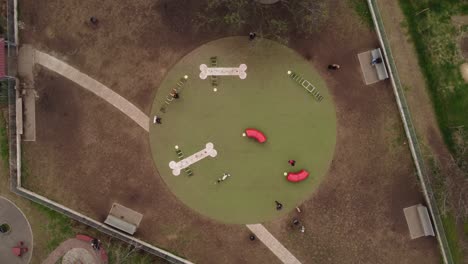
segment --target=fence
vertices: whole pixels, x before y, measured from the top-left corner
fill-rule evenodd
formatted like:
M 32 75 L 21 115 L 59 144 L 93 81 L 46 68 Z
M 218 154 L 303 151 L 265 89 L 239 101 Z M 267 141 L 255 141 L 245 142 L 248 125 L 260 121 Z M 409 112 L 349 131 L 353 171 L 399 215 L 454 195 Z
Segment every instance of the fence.
M 97 221 L 50 200 L 31 191 L 25 189 L 21 187 L 21 176 L 22 172 L 21 161 L 21 135 L 17 134 L 16 116 L 17 112 L 16 106 L 17 100 L 20 96 L 18 87 L 20 81 L 16 78 L 7 78 L 8 92 L 8 107 L 9 117 L 8 122 L 9 154 L 10 186 L 11 191 L 18 195 L 49 208 L 77 221 L 94 228 L 103 233 L 116 238 L 133 246 L 175 264 L 190 264 L 192 263 L 169 252 L 151 245 L 145 242 L 109 227 L 104 224 Z M 8 42 L 7 51 L 7 76 L 16 76 L 17 55 L 18 51 L 18 25 L 17 0 L 7 0 L 7 37 Z
M 404 91 L 401 84 L 392 54 L 387 36 L 384 29 L 383 21 L 378 8 L 376 0 L 367 0 L 368 4 L 374 23 L 380 43 L 383 49 L 389 71 L 391 81 L 399 110 L 401 116 L 413 159 L 417 170 L 417 174 L 420 181 L 423 192 L 425 198 L 434 223 L 437 237 L 444 262 L 448 264 L 454 263 L 448 243 L 440 214 L 434 194 L 432 190 L 430 179 L 426 169 L 419 145 L 415 129 L 411 120 L 410 112 L 404 95 Z

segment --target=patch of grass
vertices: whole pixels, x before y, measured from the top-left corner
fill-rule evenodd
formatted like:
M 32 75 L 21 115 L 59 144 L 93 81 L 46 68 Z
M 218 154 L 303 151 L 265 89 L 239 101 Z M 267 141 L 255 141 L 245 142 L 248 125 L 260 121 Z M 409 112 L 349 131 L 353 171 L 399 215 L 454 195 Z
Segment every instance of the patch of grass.
M 432 186 L 434 194 L 441 216 L 442 223 L 445 233 L 448 244 L 449 249 L 451 253 L 454 263 L 463 263 L 463 258 L 464 252 L 460 245 L 460 238 L 457 232 L 457 223 L 454 215 L 450 208 L 450 205 L 446 204 L 447 202 L 447 194 L 448 190 L 445 175 L 441 174 L 440 166 L 432 156 L 429 160 L 430 171 L 432 175 Z
M 372 17 L 366 0 L 349 0 L 349 3 L 359 17 L 361 21 L 361 23 L 365 25 L 370 29 L 374 29 L 374 26 Z
M 59 244 L 68 239 L 73 237 L 75 233 L 73 230 L 73 221 L 67 217 L 40 204 L 34 203 L 35 207 L 45 216 L 49 219 L 43 227 L 46 231 L 49 236 L 48 239 L 46 248 L 47 252 L 53 251 Z
M 463 251 L 460 246 L 459 244 L 459 240 L 457 232 L 457 225 L 455 219 L 455 218 L 452 213 L 447 213 L 446 215 L 442 216 L 442 221 L 451 253 L 453 258 L 454 263 L 463 263 Z
M 450 150 L 456 155 L 456 147 L 453 136 L 453 127 L 460 126 L 464 126 L 466 131 L 468 131 L 468 116 L 465 111 L 468 109 L 468 85 L 463 80 L 459 71 L 459 66 L 463 61 L 458 51 L 457 42 L 457 37 L 461 34 L 451 23 L 450 16 L 463 14 L 463 5 L 458 1 L 449 0 L 441 1 L 430 0 L 428 1 L 406 0 L 400 0 L 400 5 L 406 18 L 408 32 L 411 36 L 415 47 L 420 65 L 426 80 L 427 85 L 437 117 L 438 123 L 443 135 L 445 141 Z
M 468 236 L 468 219 L 466 220 L 465 221 L 463 227 L 464 225 L 464 233 L 467 238 Z
M 126 244 L 120 241 L 113 241 L 112 239 L 105 243 L 105 248 L 108 255 L 108 263 L 133 264 L 163 264 L 170 263 L 163 259 L 155 257 L 142 251 L 137 249 L 133 245 Z
M 2 160 L 4 161 L 5 165 L 8 165 L 9 159 L 9 151 L 7 127 L 7 124 L 3 117 L 4 116 L 0 116 L 0 155 Z

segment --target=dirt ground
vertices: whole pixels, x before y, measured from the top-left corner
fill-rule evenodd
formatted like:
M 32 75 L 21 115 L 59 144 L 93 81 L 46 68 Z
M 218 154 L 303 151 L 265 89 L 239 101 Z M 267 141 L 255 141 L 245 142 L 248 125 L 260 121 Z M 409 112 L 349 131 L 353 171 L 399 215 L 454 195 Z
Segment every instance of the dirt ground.
M 356 54 L 378 46 L 375 33 L 362 26 L 343 1 L 335 1 L 331 19 L 326 28 L 310 40 L 293 40 L 290 44 L 321 70 L 334 97 L 337 108 L 338 134 L 334 160 L 329 174 L 314 195 L 301 206 L 303 211 L 298 217 L 307 227 L 304 235 L 289 227 L 293 215 L 266 224 L 267 228 L 294 254 L 304 263 L 439 263 L 439 255 L 435 238 L 410 240 L 402 209 L 423 201 L 408 148 L 405 144 L 401 124 L 389 81 L 365 87 Z M 261 243 L 248 241 L 248 230 L 244 226 L 219 224 L 202 217 L 181 204 L 165 185 L 152 162 L 146 133 L 125 116 L 105 102 L 65 79 L 45 70 L 38 70 L 35 82 L 39 97 L 37 104 L 37 142 L 24 143 L 26 165 L 30 172 L 24 181 L 26 187 L 99 220 L 103 221 L 112 203 L 118 202 L 144 214 L 137 236 L 199 263 L 279 263 L 278 259 Z M 157 87 L 166 72 L 178 59 L 200 44 L 222 36 L 195 35 L 191 33 L 189 5 L 193 5 L 194 1 L 174 1 L 157 4 L 152 1 L 140 0 L 125 5 L 110 1 L 49 1 L 45 4 L 30 0 L 20 1 L 21 19 L 26 24 L 20 39 L 25 43 L 31 43 L 37 48 L 56 55 L 105 84 L 148 113 Z M 100 18 L 100 27 L 94 31 L 84 24 L 91 14 Z M 338 72 L 327 72 L 325 68 L 328 63 L 338 63 L 343 67 Z

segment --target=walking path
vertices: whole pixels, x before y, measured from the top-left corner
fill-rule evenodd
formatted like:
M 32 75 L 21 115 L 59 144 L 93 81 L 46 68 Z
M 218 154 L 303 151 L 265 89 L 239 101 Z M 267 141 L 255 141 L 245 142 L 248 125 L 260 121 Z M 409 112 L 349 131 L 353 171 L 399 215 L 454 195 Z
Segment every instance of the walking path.
M 31 227 L 24 213 L 12 202 L 4 197 L 0 196 L 0 224 L 7 223 L 10 227 L 10 231 L 4 234 L 0 234 L 0 263 L 17 264 L 26 264 L 30 262 L 32 256 L 33 246 L 33 235 Z M 24 247 L 27 247 L 28 251 L 24 253 L 19 257 L 13 254 L 12 249 L 14 247 L 18 247 L 20 242 L 23 242 Z
M 50 55 L 37 50 L 35 52 L 35 63 L 39 64 L 63 76 L 92 92 L 117 108 L 133 120 L 145 130 L 149 131 L 149 117 L 134 105 L 112 90 L 101 83 L 64 62 Z
M 92 92 L 117 108 L 133 120 L 149 133 L 149 117 L 134 105 L 112 90 L 101 83 L 64 62 L 50 55 L 35 49 L 34 58 L 34 62 L 43 66 L 63 76 Z M 246 225 L 284 264 L 302 264 L 261 224 Z M 43 264 L 55 264 L 57 260 L 67 252 L 73 248 L 85 248 L 82 241 L 75 239 L 69 239 L 61 244 L 55 251 L 50 254 Z
M 285 264 L 301 264 L 301 262 L 286 249 L 272 234 L 268 232 L 268 231 L 263 225 L 259 224 L 255 224 L 251 225 L 246 225 L 272 252 Z
M 76 260 L 79 259 L 83 262 L 77 262 L 80 263 L 91 263 L 98 264 L 102 263 L 101 261 L 92 248 L 89 243 L 73 238 L 67 240 L 63 242 L 51 253 L 49 255 L 41 264 L 56 264 L 59 259 L 63 256 L 67 255 L 67 260 L 72 258 Z M 75 250 L 77 249 L 83 249 L 81 250 Z M 87 254 L 84 254 L 85 250 Z

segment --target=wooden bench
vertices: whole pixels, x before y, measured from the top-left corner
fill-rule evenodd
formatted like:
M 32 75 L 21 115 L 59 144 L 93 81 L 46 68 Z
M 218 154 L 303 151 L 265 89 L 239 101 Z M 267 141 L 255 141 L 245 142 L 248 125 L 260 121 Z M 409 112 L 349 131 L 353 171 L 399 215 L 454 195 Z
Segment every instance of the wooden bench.
M 380 48 L 373 50 L 371 52 L 372 57 L 372 61 L 378 58 L 379 58 L 383 59 L 381 63 L 377 63 L 373 65 L 375 68 L 376 69 L 379 80 L 384 80 L 388 78 L 389 78 L 389 76 L 385 65 L 383 56 Z

